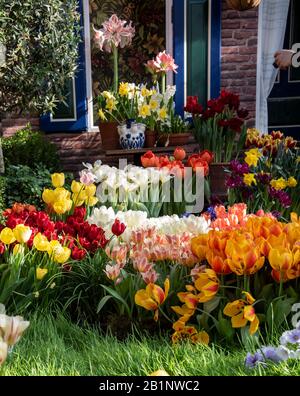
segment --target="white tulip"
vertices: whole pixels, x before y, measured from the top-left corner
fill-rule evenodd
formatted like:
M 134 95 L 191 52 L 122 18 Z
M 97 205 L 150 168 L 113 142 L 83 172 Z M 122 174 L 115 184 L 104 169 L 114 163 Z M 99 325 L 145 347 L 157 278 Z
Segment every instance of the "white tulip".
M 7 343 L 10 347 L 14 345 L 18 342 L 21 337 L 23 333 L 28 327 L 30 323 L 28 321 L 24 321 L 23 317 L 19 316 L 14 317 L 10 317 L 4 314 L 0 315 L 0 336 L 2 337 L 3 341 Z

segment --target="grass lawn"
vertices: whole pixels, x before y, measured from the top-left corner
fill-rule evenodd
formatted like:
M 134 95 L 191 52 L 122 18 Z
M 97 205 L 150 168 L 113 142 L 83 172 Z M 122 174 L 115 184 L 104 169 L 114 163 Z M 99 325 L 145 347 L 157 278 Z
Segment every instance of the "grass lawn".
M 2 374 L 10 376 L 63 376 L 102 376 L 106 375 L 119 376 L 145 376 L 152 372 L 162 368 L 172 375 L 179 376 L 183 375 L 192 376 L 237 376 L 254 375 L 258 376 L 271 375 L 300 375 L 300 362 L 293 361 L 276 366 L 270 366 L 267 370 L 262 367 L 249 371 L 244 368 L 245 350 L 227 352 L 216 346 L 208 348 L 186 344 L 173 347 L 169 340 L 144 338 L 140 340 L 133 337 L 124 342 L 120 342 L 112 337 L 103 337 L 91 329 L 84 330 L 61 317 L 55 320 L 49 316 L 43 317 L 39 314 L 36 318 L 31 318 L 31 325 L 20 342 L 16 346 L 12 355 L 2 370 Z

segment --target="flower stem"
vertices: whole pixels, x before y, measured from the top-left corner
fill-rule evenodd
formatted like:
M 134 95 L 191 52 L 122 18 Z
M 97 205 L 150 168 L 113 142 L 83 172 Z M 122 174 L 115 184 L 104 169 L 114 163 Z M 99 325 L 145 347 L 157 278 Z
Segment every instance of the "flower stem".
M 162 92 L 160 92 L 164 95 L 166 92 L 166 73 L 164 73 L 163 72 L 161 81 L 162 83 Z
M 118 48 L 115 46 L 113 46 L 113 50 L 114 68 L 114 92 L 116 93 L 118 92 L 119 78 L 118 61 Z

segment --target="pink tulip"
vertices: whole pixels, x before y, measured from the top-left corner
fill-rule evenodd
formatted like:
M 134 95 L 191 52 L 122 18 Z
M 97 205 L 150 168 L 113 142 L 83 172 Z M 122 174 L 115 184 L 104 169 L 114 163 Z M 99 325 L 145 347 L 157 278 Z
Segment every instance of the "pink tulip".
M 158 279 L 158 275 L 156 271 L 152 269 L 148 272 L 144 273 L 141 274 L 143 279 L 146 284 L 155 284 Z
M 106 265 L 105 271 L 104 271 L 108 279 L 113 280 L 111 281 L 116 281 L 119 277 L 121 272 L 121 268 L 117 265 Z
M 95 177 L 93 173 L 87 170 L 83 170 L 85 171 L 80 172 L 80 181 L 83 185 L 88 186 L 92 185 L 95 181 Z
M 8 346 L 12 346 L 16 344 L 18 342 L 22 335 L 25 330 L 26 330 L 30 323 L 28 321 L 24 321 L 23 317 L 19 316 L 14 317 L 10 317 L 6 315 L 2 314 L 1 316 L 0 314 L 0 337 L 4 342 L 8 344 Z

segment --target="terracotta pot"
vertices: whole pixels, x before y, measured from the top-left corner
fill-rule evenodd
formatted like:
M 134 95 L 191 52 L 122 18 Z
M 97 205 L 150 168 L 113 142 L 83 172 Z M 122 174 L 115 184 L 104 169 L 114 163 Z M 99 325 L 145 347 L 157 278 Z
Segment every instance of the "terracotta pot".
M 226 197 L 228 192 L 225 184 L 226 178 L 226 174 L 225 169 L 227 169 L 230 167 L 230 163 L 214 163 L 210 165 L 210 178 L 211 194 L 220 198 L 224 198 Z
M 254 8 L 258 6 L 261 2 L 261 0 L 226 0 L 228 5 L 231 9 L 236 9 L 234 10 L 242 11 Z
M 178 134 L 160 135 L 158 138 L 158 144 L 160 147 L 177 146 L 183 146 L 190 142 L 189 141 L 192 135 L 191 133 L 182 133 Z
M 99 126 L 100 134 L 101 134 L 102 146 L 103 150 L 115 150 L 120 148 L 119 140 L 118 127 L 118 123 L 116 122 L 100 122 Z
M 145 135 L 145 147 L 147 148 L 151 148 L 155 147 L 155 145 L 157 141 L 157 133 L 156 131 L 146 130 Z

